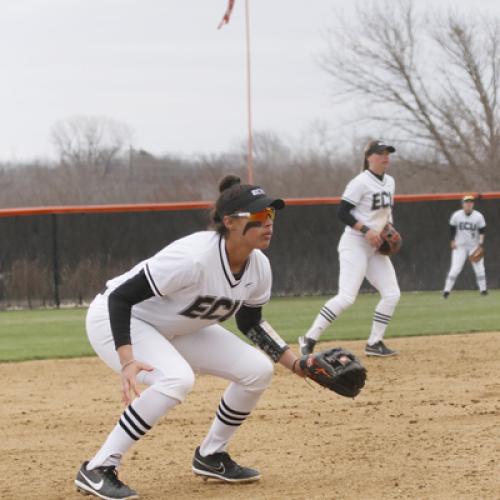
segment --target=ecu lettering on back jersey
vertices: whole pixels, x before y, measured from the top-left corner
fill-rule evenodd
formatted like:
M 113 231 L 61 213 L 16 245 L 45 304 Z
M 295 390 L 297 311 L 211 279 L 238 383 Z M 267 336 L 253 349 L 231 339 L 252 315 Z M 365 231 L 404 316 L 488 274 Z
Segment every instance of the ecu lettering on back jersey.
M 355 206 L 351 213 L 359 222 L 378 232 L 380 232 L 388 222 L 392 222 L 392 211 L 395 188 L 394 178 L 389 175 L 385 174 L 382 181 L 368 170 L 364 170 L 349 182 L 341 198 Z M 347 225 L 344 231 L 356 234 L 361 234 Z
M 473 210 L 468 216 L 463 209 L 461 209 L 454 212 L 451 217 L 449 223 L 456 228 L 455 243 L 460 246 L 466 246 L 474 249 L 479 243 L 479 230 L 485 227 L 486 225 L 484 217 L 480 212 Z
M 193 332 L 214 323 L 224 321 L 235 314 L 243 304 L 255 307 L 263 306 L 270 298 L 272 279 L 271 270 L 268 258 L 259 250 L 252 250 L 243 273 L 237 280 L 231 272 L 225 249 L 225 239 L 211 230 L 195 233 L 171 243 L 152 257 L 138 264 L 128 272 L 108 282 L 107 286 L 110 291 L 143 269 L 155 296 L 133 306 L 131 315 L 150 324 L 168 338 Z

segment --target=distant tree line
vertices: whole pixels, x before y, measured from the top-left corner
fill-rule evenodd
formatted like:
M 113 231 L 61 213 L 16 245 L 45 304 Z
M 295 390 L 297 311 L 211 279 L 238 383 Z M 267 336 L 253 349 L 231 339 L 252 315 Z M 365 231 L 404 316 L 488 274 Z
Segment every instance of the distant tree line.
M 177 155 L 154 156 L 143 150 L 128 147 L 122 148 L 113 155 L 94 156 L 88 163 L 83 158 L 92 157 L 83 154 L 73 157 L 66 155 L 58 162 L 39 161 L 19 164 L 0 164 L 0 208 L 27 206 L 191 201 L 196 200 L 211 200 L 217 197 L 217 181 L 228 172 L 236 173 L 245 181 L 247 174 L 245 148 L 218 154 L 185 157 Z M 294 146 L 271 133 L 260 133 L 255 136 L 254 161 L 254 182 L 263 185 L 268 192 L 285 197 L 319 197 L 340 195 L 348 181 L 361 169 L 363 154 L 362 150 L 367 138 L 358 140 L 352 152 L 337 152 L 323 147 L 312 148 L 305 142 Z M 473 182 L 467 182 L 434 165 L 430 157 L 423 167 L 407 163 L 403 157 L 395 154 L 390 172 L 396 179 L 398 193 L 419 193 L 500 190 L 500 182 L 478 176 Z M 395 143 L 396 147 L 404 151 L 405 144 Z

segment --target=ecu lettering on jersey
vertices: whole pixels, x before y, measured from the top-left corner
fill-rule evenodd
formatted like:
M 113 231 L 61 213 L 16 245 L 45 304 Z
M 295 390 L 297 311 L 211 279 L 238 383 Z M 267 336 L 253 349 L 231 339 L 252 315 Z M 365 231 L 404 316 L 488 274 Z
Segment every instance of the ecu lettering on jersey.
M 236 313 L 243 301 L 239 300 L 235 300 L 225 297 L 216 297 L 207 295 L 209 296 L 199 296 L 185 309 L 178 314 L 180 314 L 189 318 L 194 318 L 212 320 L 216 320 L 220 322 L 224 321 Z
M 479 243 L 480 230 L 486 227 L 486 223 L 484 217 L 481 213 L 474 209 L 470 214 L 466 214 L 464 210 L 460 209 L 453 213 L 450 219 L 450 225 L 456 227 L 455 243 L 459 246 L 464 246 L 470 248 L 476 247 Z
M 355 219 L 375 231 L 380 232 L 388 222 L 392 222 L 392 211 L 395 188 L 395 183 L 393 178 L 386 173 L 382 179 L 378 178 L 367 170 L 365 170 L 350 181 L 346 187 L 341 198 L 354 206 L 351 213 Z M 360 235 L 360 233 L 349 226 L 346 226 L 345 232 Z
M 457 229 L 460 230 L 476 231 L 477 227 L 477 224 L 475 224 L 468 222 L 459 222 Z
M 371 210 L 377 210 L 381 208 L 393 207 L 393 198 L 391 193 L 386 191 L 380 191 L 382 192 L 372 193 L 372 205 Z

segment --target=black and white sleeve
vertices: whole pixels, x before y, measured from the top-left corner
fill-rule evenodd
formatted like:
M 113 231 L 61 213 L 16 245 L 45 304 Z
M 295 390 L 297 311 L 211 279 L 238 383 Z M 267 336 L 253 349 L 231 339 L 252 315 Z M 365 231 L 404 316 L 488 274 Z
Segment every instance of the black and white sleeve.
M 354 209 L 355 205 L 345 200 L 341 200 L 338 211 L 338 218 L 345 224 L 352 227 L 356 224 L 357 220 L 351 213 L 352 209 Z
M 269 356 L 276 364 L 283 354 L 289 347 L 285 341 L 281 338 L 268 322 L 262 319 L 262 307 L 249 307 L 244 304 L 236 314 L 236 322 L 238 327 L 243 334 Z

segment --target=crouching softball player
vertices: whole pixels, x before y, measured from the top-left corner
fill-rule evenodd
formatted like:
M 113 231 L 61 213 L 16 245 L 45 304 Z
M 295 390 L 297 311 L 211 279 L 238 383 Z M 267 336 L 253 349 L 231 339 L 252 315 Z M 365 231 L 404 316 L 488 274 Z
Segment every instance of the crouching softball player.
M 121 374 L 123 400 L 126 408 L 102 446 L 92 458 L 82 464 L 75 481 L 78 491 L 106 499 L 139 499 L 137 493 L 118 479 L 117 469 L 124 454 L 170 410 L 184 400 L 194 383 L 194 371 L 224 378 L 230 382 L 220 401 L 214 420 L 206 436 L 194 453 L 192 469 L 195 474 L 231 482 L 246 482 L 258 480 L 261 476 L 257 470 L 239 465 L 227 454 L 226 448 L 234 433 L 250 414 L 272 377 L 273 363 L 278 361 L 299 376 L 303 375 L 295 355 L 267 322 L 261 319 L 261 308 L 270 298 L 272 276 L 269 261 L 261 251 L 269 247 L 272 236 L 275 211 L 284 207 L 284 200 L 269 198 L 259 186 L 241 185 L 239 178 L 229 175 L 222 180 L 219 188 L 221 192 L 212 215 L 214 230 L 195 233 L 171 243 L 152 257 L 138 264 L 126 273 L 107 282 L 107 288 L 93 300 L 88 312 L 86 326 L 90 343 L 100 358 L 114 371 Z M 243 341 L 219 324 L 234 315 L 240 330 L 264 351 L 268 356 Z M 149 385 L 139 397 L 137 382 Z

